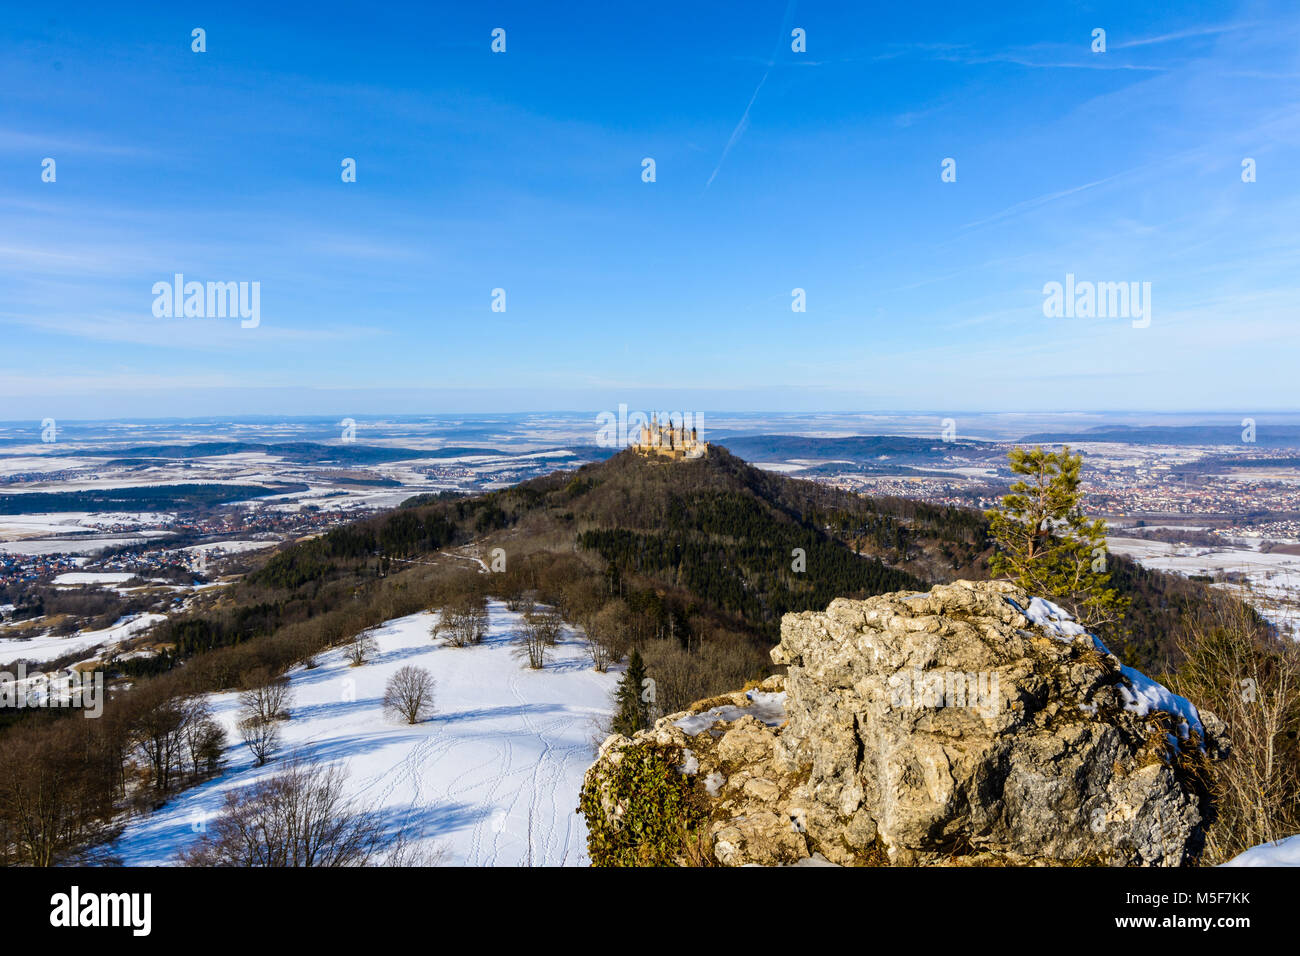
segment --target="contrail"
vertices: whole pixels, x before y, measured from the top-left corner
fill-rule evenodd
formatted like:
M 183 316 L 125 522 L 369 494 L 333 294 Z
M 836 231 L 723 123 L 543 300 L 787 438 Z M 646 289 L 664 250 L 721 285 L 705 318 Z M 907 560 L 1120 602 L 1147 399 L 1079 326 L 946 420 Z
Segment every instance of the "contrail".
M 777 43 L 767 64 L 767 68 L 755 89 L 739 121 L 735 127 L 720 157 L 705 186 L 706 191 L 717 175 L 734 145 L 738 142 L 748 124 L 750 112 L 776 61 L 777 54 L 785 38 L 784 33 L 790 22 L 797 0 L 789 1 L 782 23 L 782 33 L 778 38 Z
M 772 65 L 769 63 L 768 67 L 755 89 L 748 103 L 740 120 L 734 129 L 715 167 L 706 184 L 706 191 L 720 170 L 734 144 L 738 141 L 747 125 L 750 112 L 759 92 L 770 74 Z

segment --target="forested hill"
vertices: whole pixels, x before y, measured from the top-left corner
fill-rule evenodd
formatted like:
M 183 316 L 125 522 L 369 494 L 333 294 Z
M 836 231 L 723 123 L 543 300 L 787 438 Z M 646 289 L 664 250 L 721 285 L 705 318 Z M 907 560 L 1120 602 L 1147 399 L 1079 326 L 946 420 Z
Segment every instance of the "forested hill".
M 394 513 L 345 527 L 281 552 L 253 579 L 286 588 L 331 576 L 350 562 L 373 554 L 408 560 L 451 545 L 474 541 L 483 555 L 500 546 L 508 569 L 499 587 L 535 589 L 557 561 L 604 592 L 589 598 L 619 599 L 650 614 L 644 629 L 653 633 L 690 631 L 689 617 L 703 615 L 770 645 L 776 638 L 782 613 L 823 607 L 838 595 L 862 596 L 925 586 L 937 561 L 947 575 L 976 566 L 983 543 L 982 518 L 902 501 L 880 504 L 851 494 L 762 472 L 718 448 L 706 459 L 674 462 L 645 460 L 629 451 L 574 472 L 558 473 L 475 498 L 444 501 L 416 498 Z
M 688 644 L 718 629 L 748 637 L 757 647 L 775 641 L 782 613 L 823 608 L 836 596 L 857 597 L 987 575 L 988 534 L 985 518 L 978 512 L 894 498 L 871 498 L 757 469 L 715 445 L 708 458 L 685 461 L 647 460 L 629 451 L 572 472 L 560 472 L 477 497 L 454 500 L 411 499 L 402 509 L 336 530 L 278 554 L 253 580 L 263 585 L 292 588 L 346 573 L 349 566 L 374 556 L 409 559 L 471 541 L 483 556 L 500 547 L 507 572 L 490 584 L 499 589 L 560 590 L 571 614 L 592 623 L 605 606 L 617 604 L 628 634 L 674 635 Z M 1140 568 L 1116 557 L 1115 579 L 1133 601 L 1125 624 L 1105 637 L 1128 662 L 1160 672 L 1171 663 L 1175 631 L 1185 610 L 1207 600 L 1204 585 Z

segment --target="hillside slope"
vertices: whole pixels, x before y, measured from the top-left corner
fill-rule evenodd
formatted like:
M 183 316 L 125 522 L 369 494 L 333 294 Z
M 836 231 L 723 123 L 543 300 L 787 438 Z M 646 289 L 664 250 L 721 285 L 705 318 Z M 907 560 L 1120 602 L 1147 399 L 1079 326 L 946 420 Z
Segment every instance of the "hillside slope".
M 155 813 L 133 819 L 109 852 L 127 865 L 169 865 L 194 842 L 221 808 L 226 794 L 278 771 L 291 754 L 347 769 L 346 793 L 391 832 L 405 829 L 422 848 L 441 853 L 447 865 L 577 865 L 583 862 L 586 835 L 582 818 L 573 812 L 599 718 L 606 717 L 617 672 L 594 673 L 577 634 L 567 631 L 542 670 L 528 670 L 512 652 L 520 617 L 494 601 L 489 607 L 489 633 L 482 645 L 453 649 L 429 638 L 435 616 L 421 612 L 390 621 L 373 632 L 378 648 L 371 662 L 350 668 L 340 649 L 321 655 L 315 669 L 296 668 L 288 675 L 293 698 L 283 729 L 283 745 L 270 764 L 256 768 L 236 732 L 237 693 L 209 695 L 214 713 L 230 734 L 226 769 L 220 776 L 180 794 Z M 415 726 L 393 721 L 381 709 L 385 683 L 398 668 L 411 665 L 428 669 L 437 681 L 434 716 Z
M 413 499 L 395 512 L 367 519 L 283 550 L 248 582 L 271 592 L 259 606 L 255 628 L 274 623 L 280 600 L 321 606 L 309 597 L 361 578 L 401 571 L 452 546 L 472 544 L 481 557 L 499 553 L 506 572 L 491 583 L 497 592 L 543 590 L 572 618 L 588 625 L 608 602 L 617 599 L 629 638 L 674 637 L 688 648 L 722 632 L 752 645 L 759 661 L 776 639 L 782 613 L 822 609 L 835 597 L 863 598 L 890 591 L 988 576 L 986 560 L 990 548 L 986 518 L 978 512 L 895 498 L 872 498 L 760 470 L 716 446 L 707 459 L 676 462 L 645 459 L 629 451 L 572 472 L 560 472 L 473 498 L 450 500 Z M 1178 657 L 1173 637 L 1183 614 L 1209 600 L 1207 588 L 1177 576 L 1145 570 L 1132 561 L 1112 555 L 1114 582 L 1133 602 L 1127 620 L 1103 635 L 1125 662 L 1161 673 Z
M 628 451 L 573 473 L 559 473 L 456 504 L 453 519 L 488 546 L 502 546 L 511 558 L 539 550 L 570 554 L 575 539 L 583 559 L 595 557 L 613 592 L 630 576 L 654 588 L 706 603 L 725 616 L 731 628 L 747 631 L 767 646 L 775 642 L 782 612 L 823 609 L 834 597 L 867 597 L 890 590 L 988 577 L 989 531 L 984 515 L 976 511 L 890 497 L 868 497 L 755 468 L 716 446 L 707 459 L 683 462 L 647 461 Z M 1107 629 L 1104 636 L 1125 663 L 1162 673 L 1178 660 L 1176 636 L 1183 617 L 1213 598 L 1203 584 L 1141 567 L 1133 560 L 1111 554 L 1112 578 L 1132 606 L 1122 624 Z M 806 551 L 805 571 L 792 571 L 794 548 Z

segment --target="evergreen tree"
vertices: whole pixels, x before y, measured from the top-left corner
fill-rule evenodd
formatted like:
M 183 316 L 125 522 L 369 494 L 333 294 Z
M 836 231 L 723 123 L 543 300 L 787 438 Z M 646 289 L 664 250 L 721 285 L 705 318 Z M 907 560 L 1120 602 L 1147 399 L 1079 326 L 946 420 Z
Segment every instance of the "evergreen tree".
M 612 726 L 613 732 L 629 737 L 639 730 L 648 729 L 650 721 L 649 704 L 642 699 L 642 686 L 646 675 L 644 663 L 637 649 L 632 650 L 628 666 L 615 691 L 615 701 L 616 711 Z
M 1013 484 L 1000 509 L 987 512 L 997 549 L 988 562 L 993 576 L 1006 576 L 1030 593 L 1058 603 L 1088 626 L 1097 627 L 1119 621 L 1128 603 L 1110 583 L 1105 537 L 1105 521 L 1088 519 L 1083 513 L 1080 486 L 1082 454 L 1071 454 L 1068 445 L 1055 453 L 1039 447 L 1031 449 L 1013 448 L 1008 455 L 1012 472 L 1025 477 Z

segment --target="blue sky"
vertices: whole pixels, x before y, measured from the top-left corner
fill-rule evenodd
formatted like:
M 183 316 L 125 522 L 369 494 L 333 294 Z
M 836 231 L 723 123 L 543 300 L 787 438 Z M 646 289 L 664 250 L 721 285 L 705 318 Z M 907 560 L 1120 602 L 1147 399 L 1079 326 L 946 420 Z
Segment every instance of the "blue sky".
M 1300 12 L 1294 3 L 1159 3 L 883 5 L 774 2 L 621 4 L 599 3 L 312 4 L 291 15 L 271 4 L 9 6 L 0 42 L 0 418 L 229 414 L 318 414 L 614 408 L 618 402 L 699 409 L 1189 410 L 1257 412 L 1296 408 L 1300 193 Z M 244 330 L 236 320 L 154 318 L 152 285 L 179 272 L 192 280 L 261 282 L 261 325 Z M 1093 281 L 1151 282 L 1151 322 L 1043 317 L 1043 285 L 1069 274 Z M 342 158 L 357 159 L 357 183 L 340 182 Z M 192 28 L 207 30 L 207 53 L 191 52 Z M 41 182 L 43 158 L 56 159 L 57 182 Z M 791 312 L 793 288 L 806 289 L 807 312 Z M 957 182 L 940 181 L 944 158 L 957 160 Z M 506 312 L 490 311 L 492 289 L 506 289 Z M 806 30 L 807 53 L 791 51 L 792 29 Z M 1243 158 L 1256 160 L 1257 182 L 1241 182 Z M 506 53 L 489 49 L 495 27 L 506 29 Z M 642 182 L 642 158 L 655 159 L 657 182 Z M 1106 29 L 1107 52 L 1091 52 L 1096 27 Z

